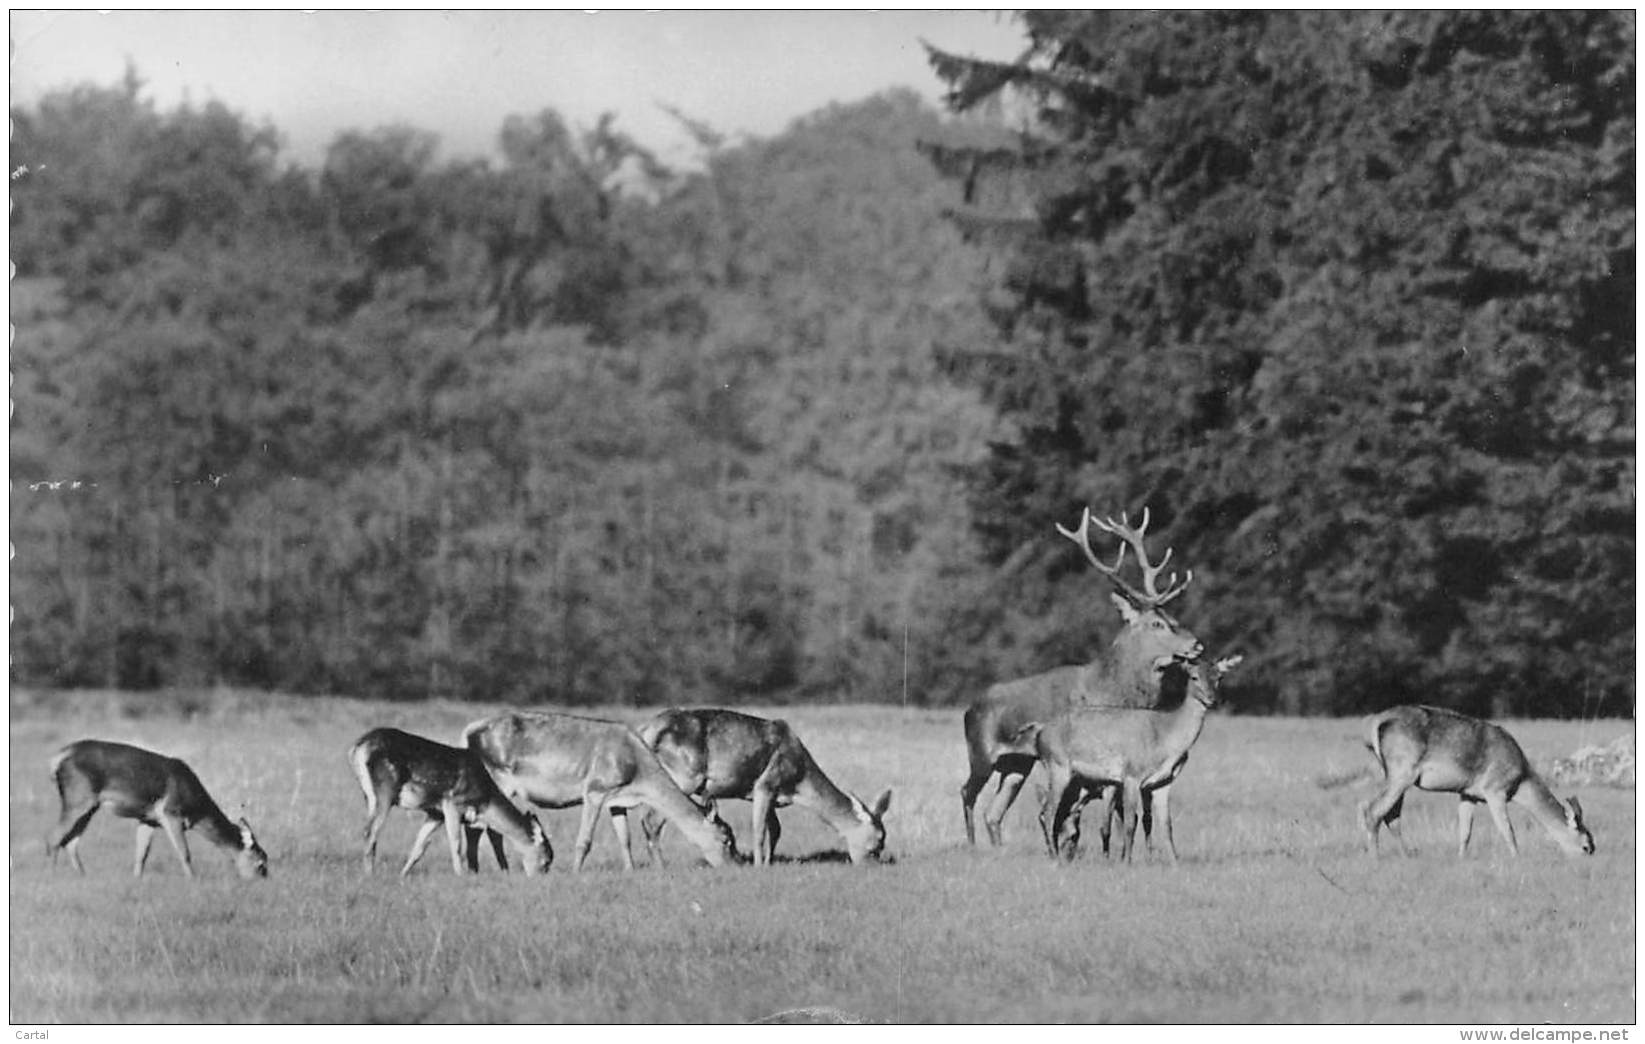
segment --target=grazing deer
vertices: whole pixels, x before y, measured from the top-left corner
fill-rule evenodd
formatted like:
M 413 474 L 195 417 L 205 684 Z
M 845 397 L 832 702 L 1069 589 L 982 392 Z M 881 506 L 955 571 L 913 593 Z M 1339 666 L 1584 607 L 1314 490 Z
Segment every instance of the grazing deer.
M 1112 599 L 1125 624 L 1103 655 L 1083 666 L 1066 666 L 1023 679 L 994 685 L 968 707 L 963 720 L 971 772 L 960 788 L 967 841 L 975 844 L 973 814 L 975 801 L 993 773 L 1000 775 L 996 793 L 983 818 L 990 842 L 996 847 L 1001 844 L 1001 824 L 1036 762 L 1032 724 L 1048 722 L 1076 706 L 1154 707 L 1160 703 L 1161 672 L 1169 665 L 1196 659 L 1204 651 L 1200 641 L 1161 608 L 1181 594 L 1193 580 L 1191 569 L 1179 583 L 1174 571 L 1163 593 L 1155 584 L 1172 553 L 1169 548 L 1157 564 L 1150 564 L 1144 540 L 1151 516 L 1145 506 L 1140 524 L 1133 528 L 1123 512 L 1120 521 L 1094 519 L 1087 507 L 1076 531 L 1057 524 L 1057 532 L 1080 546 L 1093 566 L 1116 586 Z M 1113 565 L 1104 564 L 1091 548 L 1089 528 L 1093 525 L 1123 541 Z M 1134 549 L 1142 571 L 1142 588 L 1133 587 L 1119 576 L 1127 548 Z
M 1438 707 L 1404 705 L 1365 718 L 1365 741 L 1385 773 L 1386 783 L 1380 795 L 1358 807 L 1369 853 L 1377 854 L 1379 829 L 1385 822 L 1404 852 L 1409 852 L 1397 825 L 1406 791 L 1412 786 L 1429 791 L 1459 794 L 1458 857 L 1466 856 L 1475 806 L 1483 801 L 1511 852 L 1519 854 L 1506 806 L 1511 799 L 1521 802 L 1568 855 L 1592 854 L 1596 848 L 1576 797 L 1562 802 L 1532 769 L 1517 742 L 1500 726 Z
M 350 748 L 347 756 L 367 801 L 368 817 L 364 832 L 364 870 L 373 871 L 379 834 L 394 806 L 423 813 L 425 817 L 399 875 L 406 876 L 423 855 L 436 829 L 445 825 L 454 873 L 463 873 L 464 824 L 479 824 L 489 832 L 500 867 L 509 869 L 500 839 L 506 835 L 520 850 L 527 875 L 549 871 L 553 858 L 551 845 L 537 817 L 520 811 L 504 796 L 480 760 L 470 750 L 450 746 L 394 728 L 376 728 L 361 736 Z M 467 870 L 478 870 L 478 846 L 469 844 Z
M 589 852 L 600 810 L 610 809 L 627 870 L 632 868 L 626 817 L 627 809 L 643 803 L 676 825 L 711 865 L 720 866 L 734 858 L 734 846 L 729 828 L 682 793 L 638 734 L 620 722 L 550 712 L 514 711 L 471 723 L 462 733 L 465 746 L 478 754 L 506 794 L 542 807 L 558 809 L 582 805 L 582 817 L 575 846 L 573 868 L 580 871 Z
M 221 810 L 191 768 L 181 760 L 127 744 L 84 739 L 68 745 L 50 759 L 49 768 L 61 800 L 59 823 L 47 839 L 47 850 L 54 858 L 58 850 L 66 848 L 75 870 L 85 873 L 78 851 L 80 838 L 98 808 L 107 807 L 115 816 L 137 820 L 134 876 L 142 875 L 156 826 L 163 828 L 181 862 L 186 876 L 195 876 L 184 832 L 196 827 L 205 838 L 221 848 L 233 850 L 238 874 L 247 879 L 267 876 L 267 857 L 244 818 L 233 822 Z
M 891 790 L 884 790 L 871 805 L 837 787 L 820 768 L 788 723 L 722 709 L 669 709 L 638 730 L 679 789 L 698 802 L 707 803 L 729 798 L 753 801 L 754 863 L 769 865 L 782 830 L 775 810 L 792 804 L 811 809 L 843 837 L 852 863 L 879 861 L 885 842 L 884 816 L 890 804 Z M 660 861 L 659 837 L 665 824 L 648 815 L 641 823 L 653 861 Z
M 1110 788 L 1103 826 L 1105 852 L 1111 819 L 1117 810 L 1123 816 L 1121 858 L 1130 861 L 1139 819 L 1151 803 L 1154 817 L 1163 824 L 1169 861 L 1177 862 L 1169 808 L 1169 788 L 1181 772 L 1201 732 L 1206 714 L 1218 704 L 1219 681 L 1242 661 L 1242 656 L 1232 656 L 1208 665 L 1197 661 L 1178 668 L 1187 691 L 1180 705 L 1172 709 L 1150 708 L 1076 707 L 1035 732 L 1036 753 L 1048 772 L 1048 793 L 1041 815 L 1052 857 L 1072 855 L 1077 836 L 1076 806 L 1098 787 Z

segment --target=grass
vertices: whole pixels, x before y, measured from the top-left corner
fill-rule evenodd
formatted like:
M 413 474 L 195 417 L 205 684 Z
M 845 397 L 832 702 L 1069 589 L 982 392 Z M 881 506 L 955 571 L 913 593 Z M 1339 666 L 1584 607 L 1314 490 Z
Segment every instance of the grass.
M 837 782 L 867 797 L 890 784 L 890 865 L 858 868 L 821 856 L 840 848 L 833 833 L 803 809 L 786 811 L 781 851 L 794 859 L 768 869 L 697 867 L 672 831 L 669 868 L 622 873 L 606 826 L 584 874 L 452 876 L 438 841 L 408 880 L 393 875 L 415 828 L 402 812 L 385 829 L 375 877 L 358 869 L 364 805 L 342 753 L 360 731 L 386 723 L 447 740 L 487 708 L 274 697 L 83 693 L 15 696 L 10 730 L 10 1021 L 15 1022 L 746 1022 L 796 1008 L 830 1008 L 866 1020 L 904 1022 L 1632 1022 L 1636 1016 L 1635 791 L 1578 788 L 1600 850 L 1591 860 L 1567 860 L 1525 813 L 1513 813 L 1523 856 L 1511 859 L 1483 816 L 1467 861 L 1453 856 L 1454 799 L 1417 793 L 1407 799 L 1406 834 L 1420 854 L 1372 861 L 1361 851 L 1353 810 L 1374 788 L 1353 722 L 1213 717 L 1172 800 L 1181 865 L 1054 864 L 1042 854 L 1030 791 L 1012 812 L 1000 852 L 965 846 L 956 795 L 965 767 L 957 712 L 871 707 L 788 708 L 783 711 Z M 158 841 L 143 880 L 129 877 L 133 826 L 99 814 L 82 844 L 87 876 L 45 862 L 40 841 L 57 814 L 44 760 L 62 743 L 87 736 L 135 742 L 187 758 L 230 813 L 242 802 L 271 858 L 270 881 L 240 883 L 225 856 L 196 839 L 197 881 L 184 880 L 168 846 Z M 1632 723 L 1516 722 L 1509 726 L 1538 764 L 1631 730 Z M 546 815 L 559 857 L 568 857 L 576 812 Z M 730 822 L 746 840 L 748 805 L 734 802 Z

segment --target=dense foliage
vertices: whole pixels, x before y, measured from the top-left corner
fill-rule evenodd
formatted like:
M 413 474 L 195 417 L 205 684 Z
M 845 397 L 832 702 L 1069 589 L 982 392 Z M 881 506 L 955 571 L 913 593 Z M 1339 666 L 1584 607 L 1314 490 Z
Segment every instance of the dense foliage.
M 318 171 L 278 167 L 277 137 L 216 106 L 157 112 L 134 75 L 114 88 L 76 88 L 14 113 L 15 411 L 12 424 L 13 680 L 62 685 L 246 685 L 384 696 L 585 702 L 727 701 L 749 696 L 895 699 L 944 662 L 934 569 L 970 570 L 963 499 L 949 466 L 978 458 L 990 422 L 977 397 L 936 379 L 932 345 L 981 337 L 970 254 L 935 215 L 945 190 L 913 142 L 940 129 L 940 116 L 908 94 L 816 114 L 776 140 L 712 149 L 701 172 L 669 172 L 607 121 L 578 134 L 550 111 L 504 122 L 498 162 L 441 163 L 433 137 L 403 126 L 340 135 Z
M 1213 643 L 1247 650 L 1246 695 L 1290 711 L 1345 712 L 1414 699 L 1494 714 L 1632 713 L 1634 669 L 1635 15 L 1626 12 L 1192 13 L 1045 12 L 1024 16 L 1031 51 L 1016 65 L 933 55 L 961 111 L 1010 91 L 1032 106 L 1031 130 L 1008 147 L 930 147 L 937 164 L 965 186 L 960 225 L 1008 246 L 1013 263 L 992 303 L 999 344 L 948 360 L 1016 428 L 973 473 L 973 503 L 990 560 L 1002 562 L 1080 504 L 1152 509 L 1156 528 L 1199 577 L 1180 614 Z M 1027 630 L 1041 649 L 1071 649 L 1083 642 L 1079 584 L 1001 586 L 1000 597 L 1040 623 Z M 983 635 L 1002 614 L 993 606 L 971 625 Z

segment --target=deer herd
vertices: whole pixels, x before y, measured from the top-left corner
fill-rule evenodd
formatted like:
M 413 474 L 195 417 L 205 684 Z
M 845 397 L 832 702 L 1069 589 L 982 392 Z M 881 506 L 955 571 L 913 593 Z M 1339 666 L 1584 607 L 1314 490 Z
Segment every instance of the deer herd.
M 636 808 L 652 863 L 662 864 L 661 835 L 671 825 L 706 864 L 720 866 L 740 859 L 732 831 L 718 813 L 718 802 L 734 798 L 752 802 L 752 863 L 771 864 L 781 831 L 776 810 L 795 804 L 809 809 L 840 835 L 851 863 L 878 863 L 885 848 L 889 788 L 869 803 L 834 784 L 788 723 L 723 709 L 668 709 L 637 728 L 618 721 L 536 710 L 512 710 L 468 724 L 455 746 L 393 728 L 372 728 L 348 749 L 347 760 L 367 803 L 362 865 L 371 872 L 380 831 L 395 806 L 424 817 L 400 874 L 410 873 L 442 826 L 455 873 L 478 871 L 483 837 L 503 870 L 509 869 L 505 840 L 514 846 L 527 875 L 546 873 L 555 859 L 550 839 L 534 809 L 582 809 L 571 866 L 583 868 L 603 809 L 608 814 L 625 868 L 633 870 L 628 813 Z M 1046 776 L 1038 822 L 1050 857 L 1071 860 L 1078 850 L 1081 811 L 1100 800 L 1102 852 L 1109 853 L 1112 826 L 1121 824 L 1121 861 L 1132 860 L 1138 825 L 1152 851 L 1154 825 L 1163 826 L 1165 855 L 1176 862 L 1168 796 L 1219 697 L 1219 684 L 1243 659 L 1238 654 L 1208 661 L 1202 642 L 1164 609 L 1193 581 L 1192 571 L 1158 585 L 1172 550 L 1153 563 L 1144 542 L 1151 517 L 1146 507 L 1137 525 L 1084 512 L 1077 530 L 1056 526 L 1111 583 L 1122 626 L 1110 646 L 1093 661 L 991 686 L 965 709 L 962 721 L 970 770 L 960 790 L 966 840 L 975 845 L 974 806 L 991 777 L 999 780 L 983 819 L 990 844 L 999 847 L 1004 817 L 1036 764 Z M 1484 803 L 1509 850 L 1519 851 L 1505 805 L 1521 803 L 1566 853 L 1593 854 L 1594 843 L 1577 800 L 1555 797 L 1508 732 L 1494 724 L 1437 707 L 1406 705 L 1367 717 L 1364 740 L 1385 778 L 1381 791 L 1357 810 L 1365 847 L 1374 856 L 1383 825 L 1406 850 L 1398 824 L 1409 788 L 1459 795 L 1458 856 L 1466 853 L 1475 805 Z M 78 841 L 98 808 L 138 822 L 133 872 L 141 876 L 156 826 L 164 830 L 187 875 L 194 875 L 185 833 L 191 829 L 232 854 L 241 877 L 267 877 L 269 859 L 244 818 L 230 820 L 184 761 L 123 743 L 82 739 L 53 754 L 48 767 L 61 801 L 60 821 L 47 837 L 48 854 L 66 849 L 74 869 L 84 872 Z M 1093 527 L 1119 540 L 1111 565 L 1092 548 Z M 1137 558 L 1140 587 L 1121 577 L 1128 551 Z

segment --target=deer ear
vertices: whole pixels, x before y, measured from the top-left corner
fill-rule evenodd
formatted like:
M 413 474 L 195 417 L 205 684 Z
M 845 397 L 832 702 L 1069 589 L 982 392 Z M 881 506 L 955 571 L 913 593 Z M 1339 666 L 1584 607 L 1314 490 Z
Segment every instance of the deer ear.
M 1127 624 L 1134 622 L 1140 615 L 1139 610 L 1127 598 L 1116 592 L 1110 592 L 1110 598 Z
M 242 817 L 237 823 L 242 847 L 248 849 L 254 847 L 256 842 L 249 823 Z
M 1569 808 L 1569 818 L 1573 825 L 1580 825 L 1583 819 L 1583 815 L 1579 801 L 1577 797 L 1573 795 L 1567 801 Z
M 873 817 L 877 819 L 883 816 L 889 808 L 892 798 L 892 790 L 888 788 L 877 796 L 870 810 Z
M 1243 654 L 1236 654 L 1216 661 L 1215 667 L 1219 675 L 1224 675 L 1232 671 L 1242 662 L 1244 658 Z

